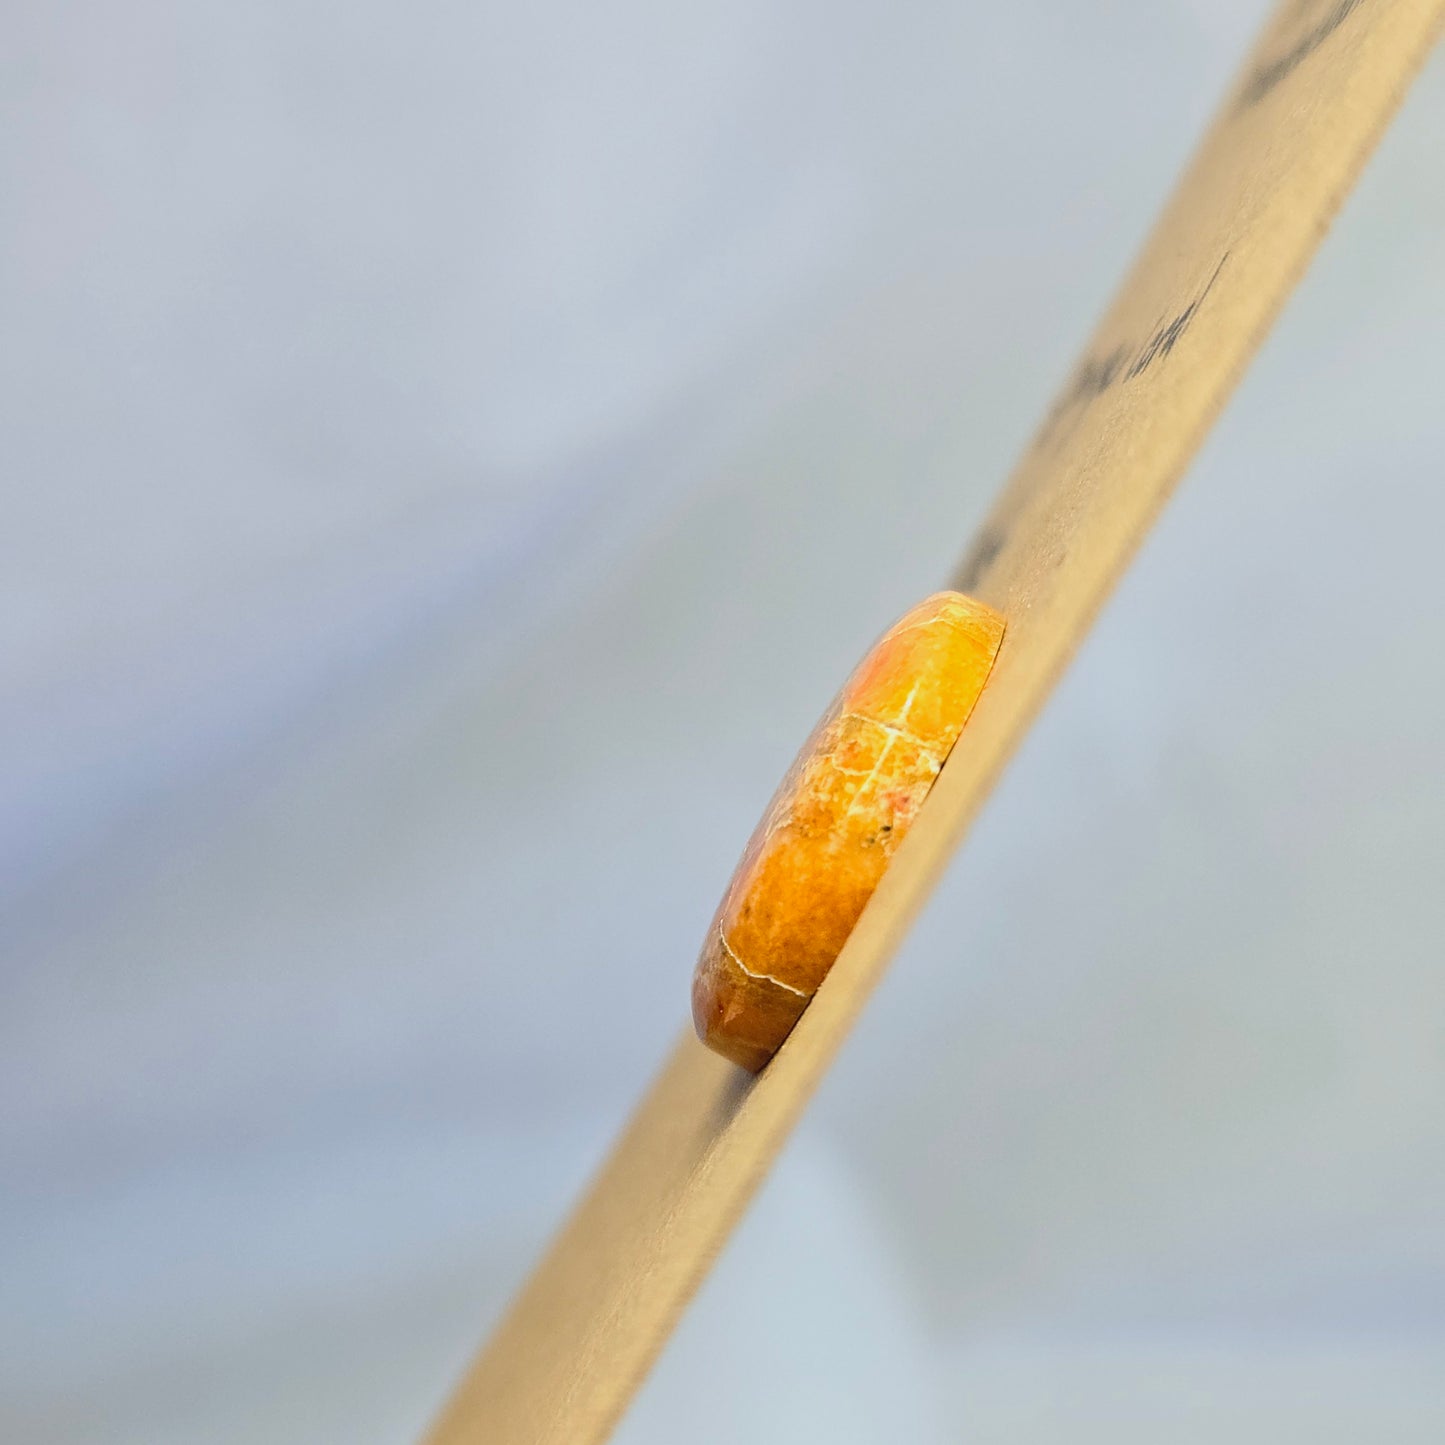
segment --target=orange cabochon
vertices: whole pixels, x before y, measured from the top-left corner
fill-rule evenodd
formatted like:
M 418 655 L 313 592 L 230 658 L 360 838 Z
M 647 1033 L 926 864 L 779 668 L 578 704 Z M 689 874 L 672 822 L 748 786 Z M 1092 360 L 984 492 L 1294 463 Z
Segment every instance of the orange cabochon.
M 926 599 L 897 622 L 864 658 L 804 746 L 749 843 L 703 946 L 693 983 L 693 1016 L 699 1036 L 710 1047 L 750 1069 L 760 1070 L 778 1048 L 831 967 L 938 774 L 983 689 L 1003 636 L 1003 618 L 960 593 L 942 592 Z

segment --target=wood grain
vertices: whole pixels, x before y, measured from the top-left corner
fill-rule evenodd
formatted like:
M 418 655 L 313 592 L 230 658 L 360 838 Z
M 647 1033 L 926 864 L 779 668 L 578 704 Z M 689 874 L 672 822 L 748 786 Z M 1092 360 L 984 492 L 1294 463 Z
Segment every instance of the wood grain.
M 1445 0 L 1285 0 L 1255 47 L 1137 262 L 950 585 L 981 598 L 1007 617 L 1008 633 L 990 682 L 966 730 L 833 969 L 774 1061 L 755 1079 L 704 1048 L 687 1030 L 587 1193 L 427 1437 L 431 1445 L 588 1445 L 606 1438 L 753 1193 L 941 871 L 1294 285 L 1439 30 Z M 689 969 L 679 961 L 678 1008 L 685 1014 Z

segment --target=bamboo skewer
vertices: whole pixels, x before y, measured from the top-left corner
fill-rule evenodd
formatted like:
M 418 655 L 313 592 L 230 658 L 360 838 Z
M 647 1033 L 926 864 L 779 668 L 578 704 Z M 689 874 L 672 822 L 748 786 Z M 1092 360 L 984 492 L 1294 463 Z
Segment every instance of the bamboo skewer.
M 428 1445 L 591 1445 L 607 1437 L 756 1188 L 943 868 L 1295 284 L 1439 31 L 1445 0 L 1284 0 L 1258 42 L 1130 274 L 950 585 L 998 609 L 1009 626 L 993 675 L 957 747 L 833 968 L 779 1053 L 756 1080 L 705 1049 L 687 1029 L 586 1194 L 428 1435 Z M 690 959 L 678 961 L 679 1015 L 685 1017 Z

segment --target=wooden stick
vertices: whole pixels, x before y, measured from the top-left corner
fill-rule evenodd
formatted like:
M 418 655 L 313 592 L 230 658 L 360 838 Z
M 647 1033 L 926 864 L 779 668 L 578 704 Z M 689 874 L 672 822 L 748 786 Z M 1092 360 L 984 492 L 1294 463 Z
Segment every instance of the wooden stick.
M 1002 611 L 1009 629 L 992 678 L 963 736 L 833 969 L 779 1054 L 756 1080 L 702 1047 L 687 1030 L 586 1195 L 428 1436 L 430 1445 L 592 1445 L 608 1435 L 754 1191 L 945 864 L 1288 295 L 1439 31 L 1444 0 L 1285 0 L 1263 34 L 1127 280 L 951 584 Z M 678 1015 L 686 1015 L 690 959 L 677 973 Z M 740 1353 L 730 1372 L 745 1382 L 748 1363 Z

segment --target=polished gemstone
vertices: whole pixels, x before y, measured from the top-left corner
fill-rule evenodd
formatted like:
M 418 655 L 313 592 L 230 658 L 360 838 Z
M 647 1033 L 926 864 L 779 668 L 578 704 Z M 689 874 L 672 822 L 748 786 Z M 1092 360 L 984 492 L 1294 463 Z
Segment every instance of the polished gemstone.
M 746 849 L 706 939 L 693 979 L 693 1015 L 698 1035 L 708 1046 L 755 1072 L 763 1067 L 787 1036 L 837 957 L 929 791 L 983 689 L 1003 636 L 1003 619 L 989 608 L 958 593 L 942 591 L 914 607 L 883 636 L 855 670 L 789 770 Z

